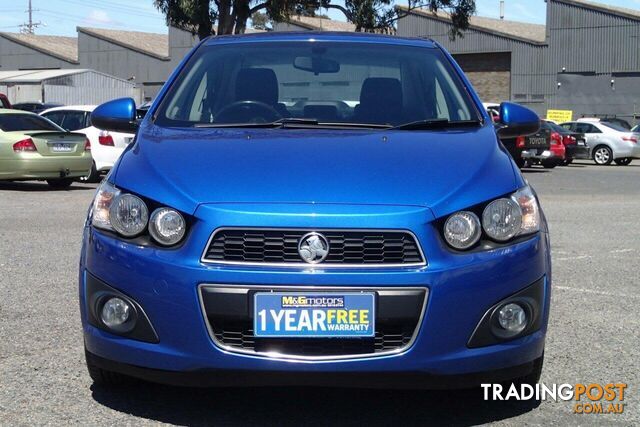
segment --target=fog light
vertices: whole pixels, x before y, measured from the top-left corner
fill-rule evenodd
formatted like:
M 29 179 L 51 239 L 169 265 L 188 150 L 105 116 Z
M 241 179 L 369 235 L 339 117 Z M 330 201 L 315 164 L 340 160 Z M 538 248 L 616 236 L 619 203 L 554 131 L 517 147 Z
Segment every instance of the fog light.
M 112 297 L 105 302 L 101 311 L 101 320 L 107 327 L 115 329 L 121 329 L 124 324 L 129 320 L 131 312 L 131 307 L 129 303 L 118 297 Z
M 516 334 L 522 332 L 526 327 L 528 320 L 526 311 L 521 305 L 514 303 L 509 303 L 500 308 L 498 315 L 498 321 L 501 327 L 512 334 Z

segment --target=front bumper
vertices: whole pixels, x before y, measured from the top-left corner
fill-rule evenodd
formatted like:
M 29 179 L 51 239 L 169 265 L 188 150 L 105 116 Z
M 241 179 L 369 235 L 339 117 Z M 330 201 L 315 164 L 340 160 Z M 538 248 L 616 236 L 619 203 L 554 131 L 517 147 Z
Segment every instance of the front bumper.
M 201 264 L 200 257 L 210 235 L 212 220 L 231 226 L 247 225 L 247 217 L 227 206 L 214 208 L 197 213 L 201 218 L 194 224 L 183 246 L 171 250 L 152 248 L 119 239 L 87 227 L 85 232 L 80 274 L 80 298 L 86 348 L 91 355 L 122 365 L 168 372 L 169 377 L 209 372 L 213 383 L 235 376 L 219 374 L 223 372 L 245 373 L 248 377 L 271 378 L 282 372 L 328 376 L 410 375 L 425 378 L 477 374 L 521 366 L 524 373 L 542 355 L 548 315 L 551 277 L 547 234 L 543 232 L 512 245 L 462 254 L 447 251 L 431 224 L 423 222 L 428 216 L 424 209 L 401 207 L 357 207 L 362 216 L 335 216 L 350 207 L 336 206 L 314 207 L 322 212 L 315 219 L 314 228 L 331 228 L 339 221 L 346 227 L 362 227 L 363 216 L 373 228 L 407 228 L 415 233 L 428 260 L 426 267 L 379 269 L 345 269 L 269 268 Z M 410 347 L 399 353 L 373 357 L 356 357 L 343 360 L 301 360 L 237 353 L 217 346 L 209 335 L 206 321 L 199 303 L 198 288 L 202 284 L 222 284 L 226 286 L 305 287 L 327 287 L 348 289 L 354 286 L 384 288 L 428 288 L 428 302 L 416 337 Z M 476 348 L 468 348 L 469 338 L 487 310 L 499 301 L 525 288 L 542 277 L 544 285 L 541 327 L 532 333 L 514 340 Z M 117 336 L 91 325 L 87 320 L 85 293 L 88 272 L 134 300 L 143 307 L 159 339 L 156 344 Z M 265 226 L 303 226 L 310 218 L 294 216 L 282 217 L 265 208 L 265 215 L 253 213 L 254 221 Z

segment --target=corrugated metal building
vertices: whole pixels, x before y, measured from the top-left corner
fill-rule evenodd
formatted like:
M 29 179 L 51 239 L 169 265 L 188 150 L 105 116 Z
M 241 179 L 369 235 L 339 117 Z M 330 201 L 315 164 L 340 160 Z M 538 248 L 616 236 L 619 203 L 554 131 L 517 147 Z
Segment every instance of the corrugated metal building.
M 73 37 L 49 36 L 34 35 L 30 34 L 0 33 L 0 71 L 5 70 L 79 68 L 77 43 L 77 39 Z
M 462 38 L 450 39 L 450 18 L 444 13 L 434 14 L 425 10 L 415 10 L 398 22 L 398 35 L 428 37 L 443 43 L 469 75 L 474 85 L 485 101 L 498 101 L 509 99 L 528 105 L 543 115 L 547 109 L 565 109 L 574 111 L 574 117 L 587 116 L 615 116 L 631 119 L 640 112 L 640 11 L 608 6 L 582 0 L 547 0 L 547 25 L 535 25 L 519 22 L 477 17 L 471 18 L 471 26 Z
M 72 70 L 38 70 L 0 71 L 0 92 L 7 94 L 10 100 L 15 103 L 37 101 L 59 103 L 66 105 L 81 104 L 99 104 L 118 97 L 135 97 L 135 85 L 131 82 L 91 70 L 80 69 Z
M 170 70 L 169 47 L 167 34 L 163 34 L 78 27 L 78 60 L 83 67 L 93 69 L 137 83 L 141 87 L 143 98 L 150 101 L 161 88 Z

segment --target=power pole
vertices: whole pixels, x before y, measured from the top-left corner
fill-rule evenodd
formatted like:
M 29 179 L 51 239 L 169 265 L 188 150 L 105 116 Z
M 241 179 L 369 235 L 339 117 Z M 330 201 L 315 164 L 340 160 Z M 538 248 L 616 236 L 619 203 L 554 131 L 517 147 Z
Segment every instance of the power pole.
M 26 11 L 28 14 L 28 23 L 26 23 L 19 25 L 21 33 L 26 34 L 34 34 L 36 28 L 42 25 L 41 21 L 33 22 L 33 14 L 34 10 L 32 7 L 32 0 L 28 0 L 28 10 Z

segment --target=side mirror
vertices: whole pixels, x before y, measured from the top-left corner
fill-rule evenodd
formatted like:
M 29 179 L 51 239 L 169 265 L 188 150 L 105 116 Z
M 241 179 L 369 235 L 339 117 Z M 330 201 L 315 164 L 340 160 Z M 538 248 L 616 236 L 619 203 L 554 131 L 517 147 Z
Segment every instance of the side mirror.
M 518 104 L 507 102 L 503 102 L 500 106 L 500 121 L 497 125 L 497 133 L 500 138 L 514 138 L 518 136 L 524 136 L 534 134 L 540 129 L 540 119 L 536 113 L 528 108 Z
M 136 108 L 135 101 L 131 98 L 120 98 L 102 104 L 95 108 L 91 115 L 91 122 L 94 127 L 103 130 L 127 133 L 136 133 L 138 126 L 136 119 Z

